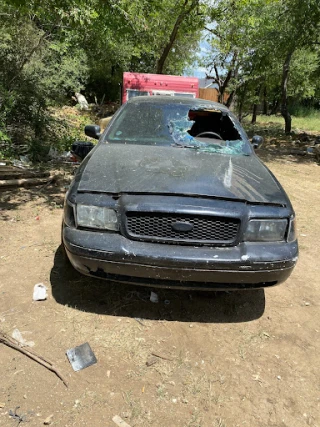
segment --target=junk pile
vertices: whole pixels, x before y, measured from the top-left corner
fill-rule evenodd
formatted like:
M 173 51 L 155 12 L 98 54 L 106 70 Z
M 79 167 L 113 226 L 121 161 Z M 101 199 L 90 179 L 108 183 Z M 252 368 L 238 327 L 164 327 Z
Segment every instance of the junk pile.
M 26 166 L 21 167 L 21 165 L 14 166 L 5 164 L 5 162 L 1 162 L 0 167 L 0 191 L 12 188 L 21 187 L 35 186 L 42 185 L 55 182 L 57 177 L 56 175 L 52 175 L 47 171 L 34 170 Z
M 280 154 L 286 155 L 301 156 L 307 156 L 313 158 L 318 162 L 320 162 L 320 135 L 315 135 L 310 133 L 298 131 L 293 131 L 288 144 L 282 144 L 275 138 L 271 138 L 269 142 L 266 147 L 267 149 L 272 151 L 274 148 Z

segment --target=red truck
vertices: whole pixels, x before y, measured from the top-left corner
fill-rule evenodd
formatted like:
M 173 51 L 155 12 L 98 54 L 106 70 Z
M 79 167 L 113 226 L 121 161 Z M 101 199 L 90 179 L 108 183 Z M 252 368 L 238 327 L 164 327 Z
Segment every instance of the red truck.
M 166 75 L 154 74 L 140 73 L 124 72 L 123 75 L 122 98 L 122 104 L 132 97 L 145 95 L 148 96 L 160 95 L 173 96 L 181 96 L 195 98 L 199 96 L 198 78 L 181 76 Z

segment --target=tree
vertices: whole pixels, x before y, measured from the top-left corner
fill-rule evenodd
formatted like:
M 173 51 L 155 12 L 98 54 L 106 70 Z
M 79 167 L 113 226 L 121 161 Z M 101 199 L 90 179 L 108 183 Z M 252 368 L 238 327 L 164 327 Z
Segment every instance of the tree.
M 273 93 L 275 97 L 274 105 L 281 104 L 281 112 L 285 121 L 285 132 L 291 132 L 291 117 L 289 112 L 288 97 L 294 89 L 290 84 L 293 63 L 303 51 L 308 52 L 309 58 L 317 48 L 319 41 L 320 3 L 316 0 L 270 0 L 266 1 L 258 0 L 221 0 L 214 3 L 211 16 L 213 22 L 208 28 L 212 50 L 211 58 L 207 58 L 207 64 L 211 66 L 214 71 L 213 79 L 217 84 L 222 94 L 227 90 L 239 98 L 240 116 L 248 99 L 252 100 L 254 112 L 253 122 L 257 105 L 262 96 L 267 110 L 267 97 Z M 314 67 L 309 66 L 304 68 L 305 75 L 303 80 L 311 82 L 310 76 L 314 73 Z M 297 80 L 292 77 L 292 83 Z M 298 72 L 297 68 L 293 71 Z
M 162 52 L 157 62 L 157 67 L 156 71 L 158 74 L 162 74 L 164 69 L 164 65 L 167 58 L 169 54 L 172 49 L 174 44 L 177 39 L 179 30 L 185 20 L 188 18 L 189 22 L 191 16 L 191 20 L 196 19 L 196 15 L 193 12 L 200 7 L 199 0 L 184 0 L 182 5 L 180 6 L 179 1 L 178 3 L 180 10 L 176 18 L 171 32 L 168 40 L 164 47 Z M 195 22 L 192 27 L 196 28 Z M 199 12 L 196 13 L 199 14 Z

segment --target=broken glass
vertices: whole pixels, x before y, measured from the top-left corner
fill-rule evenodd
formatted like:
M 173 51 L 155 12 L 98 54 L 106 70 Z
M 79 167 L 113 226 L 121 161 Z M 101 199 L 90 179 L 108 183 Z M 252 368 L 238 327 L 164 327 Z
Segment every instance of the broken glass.
M 198 139 L 199 138 L 203 139 L 203 138 L 190 135 L 189 131 L 190 131 L 192 127 L 195 122 L 194 120 L 190 120 L 188 116 L 183 119 L 175 120 L 171 120 L 169 123 L 169 131 L 174 141 L 174 145 L 179 147 L 196 149 L 202 152 L 214 153 L 229 154 L 244 154 L 243 150 L 245 142 L 240 139 L 234 140 L 228 140 L 224 141 L 219 139 L 219 143 L 204 142 Z
M 109 129 L 104 139 L 109 143 L 169 146 L 193 149 L 205 153 L 216 153 L 232 155 L 251 155 L 251 150 L 247 141 L 243 137 L 228 111 L 218 109 L 216 105 L 207 104 L 177 103 L 153 100 L 151 96 L 149 99 L 132 104 L 127 104 Z

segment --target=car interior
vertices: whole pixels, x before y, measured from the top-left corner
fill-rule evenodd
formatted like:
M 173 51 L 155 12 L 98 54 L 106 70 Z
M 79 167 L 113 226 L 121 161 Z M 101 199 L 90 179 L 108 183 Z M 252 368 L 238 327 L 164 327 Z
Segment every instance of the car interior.
M 230 118 L 227 114 L 221 112 L 213 111 L 195 111 L 191 110 L 189 113 L 189 119 L 195 122 L 194 123 L 191 128 L 188 132 L 191 136 L 198 138 L 211 138 L 225 140 L 223 141 L 230 140 L 229 141 L 241 139 L 239 133 L 233 124 Z

